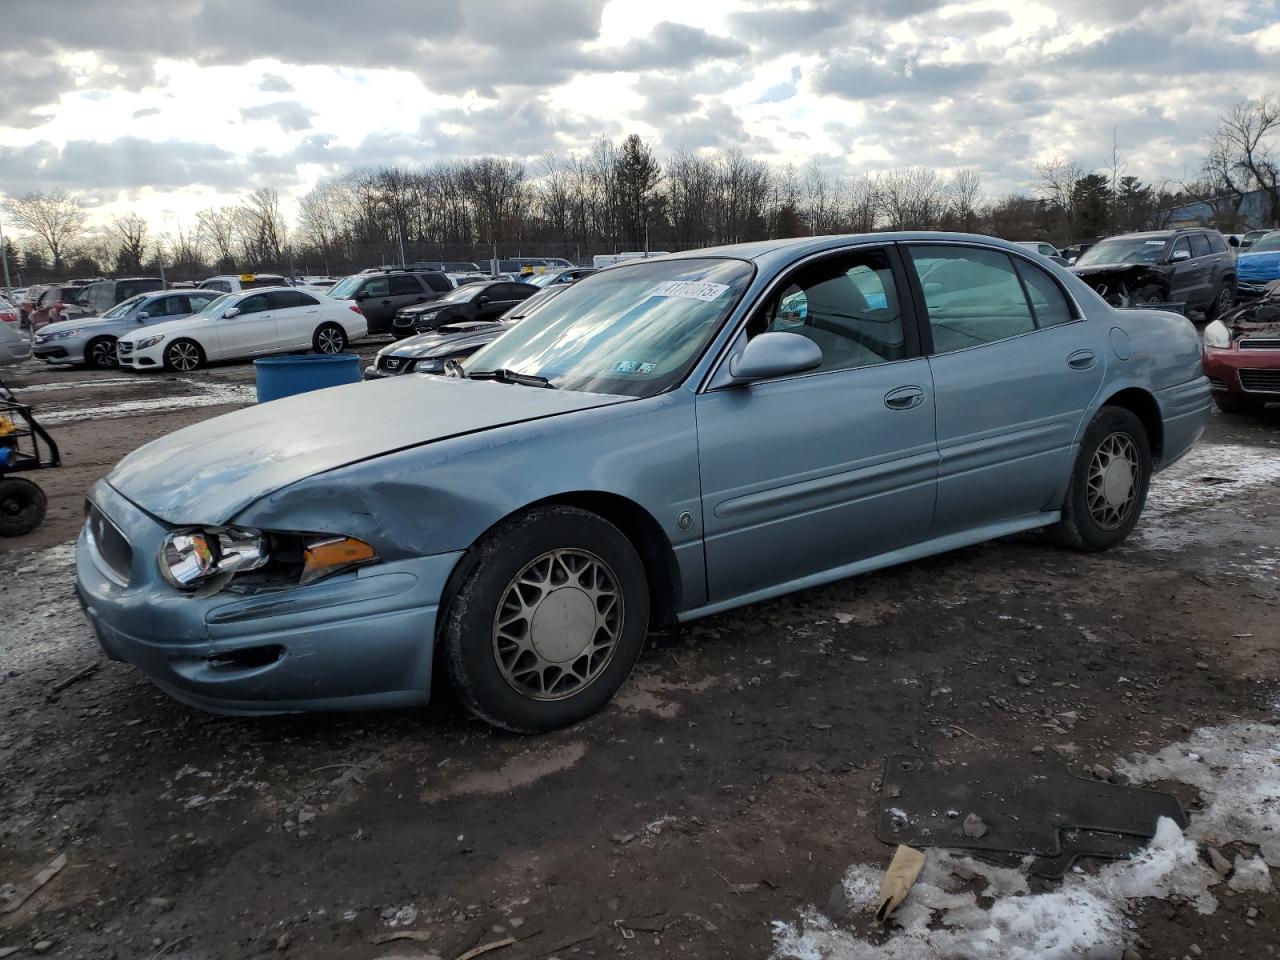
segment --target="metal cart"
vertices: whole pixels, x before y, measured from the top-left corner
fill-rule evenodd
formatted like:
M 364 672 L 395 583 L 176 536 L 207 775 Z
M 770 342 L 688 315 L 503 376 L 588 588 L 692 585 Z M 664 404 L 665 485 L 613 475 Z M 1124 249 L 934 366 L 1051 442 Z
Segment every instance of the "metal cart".
M 29 405 L 19 402 L 10 389 L 0 380 L 0 537 L 20 536 L 36 529 L 44 519 L 48 502 L 43 490 L 31 480 L 14 475 L 34 470 L 54 468 L 60 465 L 60 455 L 56 442 L 37 421 Z

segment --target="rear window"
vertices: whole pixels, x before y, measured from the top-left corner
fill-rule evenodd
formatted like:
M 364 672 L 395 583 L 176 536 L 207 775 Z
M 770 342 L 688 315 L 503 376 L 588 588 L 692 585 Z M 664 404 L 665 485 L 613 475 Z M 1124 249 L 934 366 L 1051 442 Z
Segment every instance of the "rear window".
M 1201 257 L 1210 255 L 1212 251 L 1209 243 L 1209 239 L 1206 235 L 1198 234 L 1190 236 L 1193 257 Z
M 211 279 L 201 283 L 200 288 L 205 289 L 214 290 L 224 292 L 231 292 L 231 286 L 230 281 L 218 279 Z
M 421 276 L 431 290 L 435 292 L 444 293 L 454 288 L 448 278 L 442 273 L 428 273 Z

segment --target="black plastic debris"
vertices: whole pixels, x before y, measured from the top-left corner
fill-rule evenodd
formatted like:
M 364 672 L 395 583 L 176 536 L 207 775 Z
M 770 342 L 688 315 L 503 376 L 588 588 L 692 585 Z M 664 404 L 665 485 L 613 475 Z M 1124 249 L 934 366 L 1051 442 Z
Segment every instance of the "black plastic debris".
M 1179 801 L 1169 794 L 1076 777 L 1064 768 L 1020 764 L 1006 759 L 972 761 L 962 765 L 925 757 L 894 756 L 886 759 L 876 836 L 884 843 L 956 848 L 1001 865 L 1016 866 L 1031 856 L 1030 872 L 1046 878 L 1060 878 L 1080 856 L 1122 860 L 1138 852 L 1155 833 L 1158 820 L 1166 816 L 1185 828 L 1188 821 Z M 980 822 L 985 829 L 974 830 L 974 822 Z

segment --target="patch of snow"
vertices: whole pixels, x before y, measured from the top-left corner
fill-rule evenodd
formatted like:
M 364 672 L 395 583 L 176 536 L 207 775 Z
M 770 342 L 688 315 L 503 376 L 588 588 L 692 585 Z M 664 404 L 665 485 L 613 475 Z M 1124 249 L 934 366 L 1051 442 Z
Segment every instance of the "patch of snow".
M 1263 858 L 1247 858 L 1237 855 L 1234 864 L 1234 870 L 1228 882 L 1229 888 L 1237 892 L 1247 892 L 1270 893 L 1272 889 L 1269 867 Z
M 99 406 L 77 405 L 40 411 L 40 421 L 45 424 L 54 424 L 89 419 L 102 419 L 199 407 L 222 405 L 248 405 L 256 402 L 256 388 L 247 384 L 207 383 L 192 384 L 198 392 L 186 395 L 168 396 L 123 401 Z

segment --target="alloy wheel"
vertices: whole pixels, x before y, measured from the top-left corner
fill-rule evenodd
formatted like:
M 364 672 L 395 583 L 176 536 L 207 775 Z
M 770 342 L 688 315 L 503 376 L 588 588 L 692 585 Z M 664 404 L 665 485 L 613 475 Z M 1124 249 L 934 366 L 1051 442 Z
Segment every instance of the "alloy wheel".
M 533 700 L 560 700 L 580 692 L 600 676 L 613 657 L 623 630 L 624 608 L 622 593 L 612 569 L 600 558 L 581 549 L 558 549 L 536 558 L 515 575 L 503 592 L 493 624 L 492 651 L 504 681 L 519 693 Z
M 335 354 L 341 352 L 345 345 L 343 336 L 337 329 L 330 327 L 325 327 L 317 335 L 317 344 L 319 352 L 327 354 Z
M 114 368 L 118 361 L 114 342 L 100 341 L 93 344 L 90 354 L 90 358 L 92 365 L 98 368 Z
M 1123 525 L 1129 517 L 1138 498 L 1141 467 L 1138 452 L 1133 440 L 1126 433 L 1116 432 L 1105 437 L 1095 451 L 1090 463 L 1087 487 L 1087 502 L 1092 519 L 1103 530 L 1114 530 Z
M 173 367 L 179 371 L 188 372 L 196 369 L 199 364 L 199 351 L 194 344 L 180 342 L 172 345 L 169 349 L 169 360 Z

